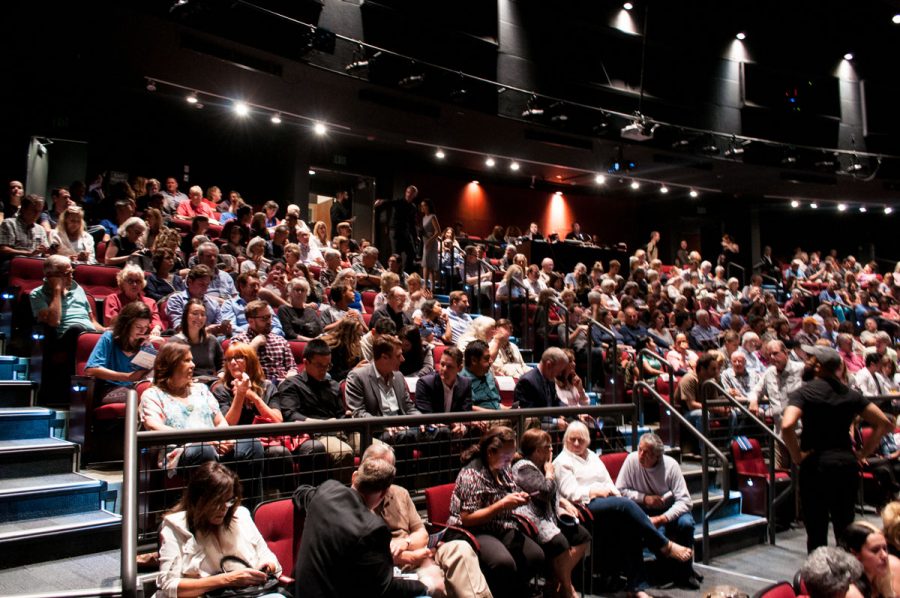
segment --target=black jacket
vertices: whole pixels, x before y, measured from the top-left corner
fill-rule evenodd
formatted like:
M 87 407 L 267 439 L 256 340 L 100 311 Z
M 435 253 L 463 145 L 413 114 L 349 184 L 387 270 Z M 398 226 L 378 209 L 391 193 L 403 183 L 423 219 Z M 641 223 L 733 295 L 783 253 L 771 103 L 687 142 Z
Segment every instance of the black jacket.
M 421 413 L 445 413 L 443 382 L 438 373 L 434 372 L 418 379 L 416 386 L 415 402 L 418 409 Z M 453 388 L 453 393 L 450 412 L 472 411 L 471 383 L 468 378 L 458 375 Z

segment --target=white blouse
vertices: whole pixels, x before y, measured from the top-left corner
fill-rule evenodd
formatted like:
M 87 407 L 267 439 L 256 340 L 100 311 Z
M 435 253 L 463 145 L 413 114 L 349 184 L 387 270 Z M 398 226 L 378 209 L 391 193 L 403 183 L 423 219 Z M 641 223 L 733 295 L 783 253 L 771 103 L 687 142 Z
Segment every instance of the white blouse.
M 571 501 L 585 504 L 591 501 L 590 493 L 594 490 L 607 490 L 610 495 L 619 496 L 620 492 L 605 466 L 597 454 L 588 449 L 585 459 L 565 449 L 553 460 L 559 495 Z

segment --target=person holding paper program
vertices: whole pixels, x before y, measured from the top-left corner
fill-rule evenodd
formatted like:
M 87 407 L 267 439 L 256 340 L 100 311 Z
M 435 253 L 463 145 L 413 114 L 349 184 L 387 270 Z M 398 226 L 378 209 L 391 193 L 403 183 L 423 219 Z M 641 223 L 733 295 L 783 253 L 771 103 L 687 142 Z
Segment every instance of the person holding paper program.
M 105 404 L 110 403 L 125 402 L 128 391 L 132 389 L 137 382 L 147 377 L 149 373 L 146 361 L 133 362 L 146 343 L 150 331 L 152 315 L 147 305 L 141 302 L 133 302 L 126 305 L 119 314 L 112 328 L 103 333 L 90 355 L 85 368 L 85 375 L 97 378 L 96 395 Z M 151 355 L 156 352 L 151 347 L 146 353 Z

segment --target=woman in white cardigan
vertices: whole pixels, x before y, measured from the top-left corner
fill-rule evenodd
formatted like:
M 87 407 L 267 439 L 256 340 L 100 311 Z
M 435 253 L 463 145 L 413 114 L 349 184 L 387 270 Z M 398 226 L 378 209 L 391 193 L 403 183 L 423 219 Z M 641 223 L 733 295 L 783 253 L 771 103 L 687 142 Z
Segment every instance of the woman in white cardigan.
M 617 538 L 622 545 L 614 547 L 606 546 L 610 555 L 619 555 L 619 564 L 628 581 L 627 589 L 641 596 L 647 585 L 643 578 L 642 566 L 643 562 L 642 550 L 645 546 L 656 554 L 684 561 L 692 559 L 692 550 L 670 541 L 651 522 L 647 514 L 633 501 L 622 496 L 602 461 L 589 447 L 590 441 L 589 431 L 583 423 L 574 420 L 567 428 L 564 437 L 564 448 L 554 461 L 554 469 L 560 495 L 568 500 L 586 505 L 594 516 L 595 538 Z
M 164 519 L 160 531 L 159 573 L 157 578 L 158 598 L 195 597 L 222 588 L 239 588 L 264 584 L 270 576 L 281 575 L 281 567 L 256 527 L 248 510 L 241 505 L 241 483 L 236 474 L 223 465 L 210 460 L 195 470 L 180 502 Z

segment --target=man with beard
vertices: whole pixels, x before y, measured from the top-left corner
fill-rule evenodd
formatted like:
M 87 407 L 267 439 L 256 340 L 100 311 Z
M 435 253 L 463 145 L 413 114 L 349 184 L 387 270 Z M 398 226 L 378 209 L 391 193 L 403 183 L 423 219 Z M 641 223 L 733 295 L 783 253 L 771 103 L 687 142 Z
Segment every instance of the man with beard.
M 297 374 L 296 364 L 289 343 L 283 337 L 273 332 L 273 319 L 274 315 L 268 304 L 261 300 L 254 300 L 246 305 L 245 312 L 248 325 L 247 330 L 235 336 L 231 342 L 249 344 L 256 352 L 266 378 L 277 384 L 286 378 Z
M 829 347 L 803 345 L 802 350 L 808 356 L 803 375 L 804 385 L 789 394 L 782 420 L 783 437 L 793 461 L 800 466 L 799 490 L 807 536 L 807 551 L 811 552 L 821 546 L 827 545 L 828 523 L 830 519 L 839 542 L 845 529 L 854 520 L 854 506 L 858 488 L 859 463 L 874 451 L 884 434 L 892 430 L 892 424 L 882 411 L 859 393 L 843 384 L 838 377 L 842 362 L 840 355 Z M 854 451 L 847 431 L 857 414 L 875 429 L 858 452 Z M 797 436 L 797 425 L 803 418 L 803 433 L 799 442 Z

